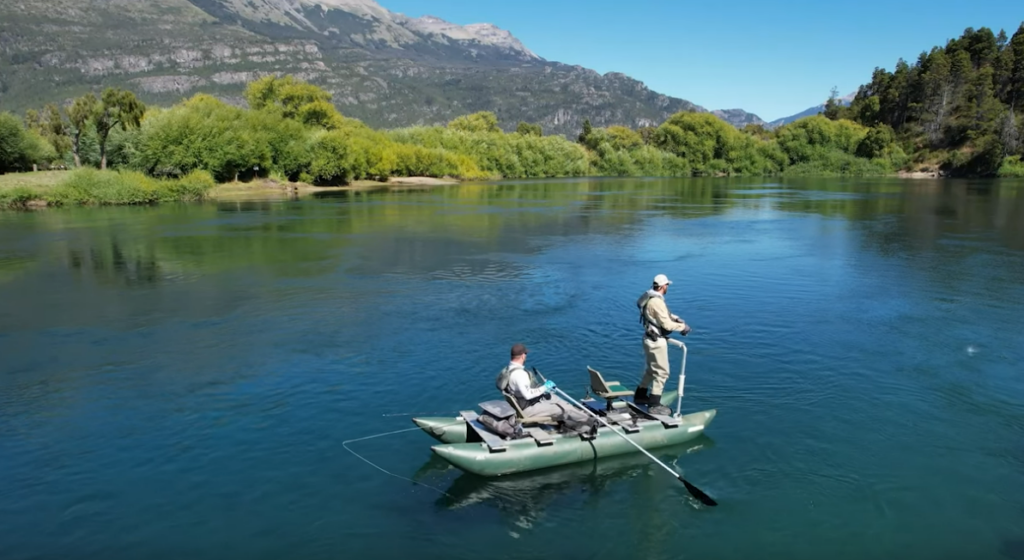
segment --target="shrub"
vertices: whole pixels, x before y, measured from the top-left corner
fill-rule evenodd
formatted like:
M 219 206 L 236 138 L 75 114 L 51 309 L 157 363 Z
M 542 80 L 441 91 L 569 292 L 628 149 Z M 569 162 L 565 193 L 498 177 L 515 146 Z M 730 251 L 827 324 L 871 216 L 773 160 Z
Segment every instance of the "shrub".
M 28 187 L 21 186 L 6 190 L 0 190 L 0 209 L 23 209 L 27 207 L 28 203 L 35 200 L 44 198 Z
M 1021 161 L 1021 156 L 1013 156 L 1004 158 L 996 174 L 1000 177 L 1024 178 L 1024 162 Z

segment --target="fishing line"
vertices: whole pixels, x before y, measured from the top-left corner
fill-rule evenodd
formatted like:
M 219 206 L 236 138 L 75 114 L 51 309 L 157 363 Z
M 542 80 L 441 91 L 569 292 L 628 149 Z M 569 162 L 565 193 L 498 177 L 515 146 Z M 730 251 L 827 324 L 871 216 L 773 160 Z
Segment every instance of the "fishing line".
M 423 429 L 419 427 L 410 428 L 349 440 L 342 442 L 343 447 L 358 458 L 382 472 L 393 477 L 408 481 L 413 483 L 433 490 L 454 499 L 454 496 L 438 488 L 425 484 L 416 481 L 388 471 L 365 458 L 348 447 L 348 444 L 402 433 Z M 438 428 L 444 428 L 461 423 L 461 421 L 446 425 L 438 426 Z

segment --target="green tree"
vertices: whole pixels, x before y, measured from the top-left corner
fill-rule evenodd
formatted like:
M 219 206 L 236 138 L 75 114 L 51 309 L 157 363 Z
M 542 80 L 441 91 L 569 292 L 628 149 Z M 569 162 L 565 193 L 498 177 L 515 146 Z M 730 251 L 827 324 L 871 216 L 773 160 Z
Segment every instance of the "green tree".
M 123 130 L 138 128 L 145 112 L 145 106 L 131 91 L 119 89 L 109 88 L 103 92 L 98 109 L 93 116 L 93 122 L 99 139 L 101 163 L 99 168 L 106 169 L 107 165 L 107 158 L 106 147 L 110 132 L 114 127 L 119 127 Z
M 895 135 L 891 127 L 885 124 L 870 129 L 867 134 L 858 145 L 856 151 L 856 155 L 863 158 L 872 159 L 884 156 L 890 148 L 895 142 Z
M 581 133 L 578 137 L 578 143 L 586 145 L 589 139 L 593 132 L 593 128 L 591 123 L 589 119 L 585 119 L 583 124 Z
M 519 122 L 517 126 L 516 132 L 521 135 L 531 135 L 540 137 L 543 136 L 543 132 L 542 128 L 540 124 L 534 124 L 523 122 Z
M 611 126 L 606 129 L 606 133 L 609 141 L 614 148 L 620 150 L 634 150 L 644 145 L 643 138 L 638 132 L 623 126 Z
M 9 113 L 0 113 L 0 173 L 31 170 L 35 165 L 52 161 L 57 156 L 51 145 L 36 132 L 24 128 L 22 121 L 17 117 Z
M 922 122 L 929 141 L 932 146 L 938 146 L 942 138 L 943 129 L 946 125 L 954 100 L 955 95 L 954 79 L 952 75 L 950 61 L 943 50 L 936 48 L 928 55 L 923 66 L 922 85 L 923 92 L 922 107 Z
M 834 87 L 830 90 L 830 95 L 825 104 L 823 113 L 826 118 L 833 121 L 841 118 L 843 106 L 841 102 L 838 98 L 838 89 Z
M 82 140 L 90 125 L 95 119 L 100 109 L 100 103 L 94 94 L 90 93 L 74 100 L 72 104 L 66 109 L 70 125 L 70 132 L 72 144 L 72 151 L 76 168 L 81 166 Z
M 1019 112 L 1024 102 L 1024 23 L 1022 23 L 1011 39 L 1006 49 L 1009 53 L 1008 58 L 1009 69 L 1007 79 L 1007 90 L 1006 103 L 1013 109 Z
M 468 115 L 460 116 L 448 123 L 448 128 L 457 131 L 473 133 L 500 133 L 501 130 L 499 126 L 497 116 L 492 112 L 482 111 Z
M 331 93 L 317 86 L 297 79 L 290 75 L 280 77 L 268 76 L 247 84 L 244 95 L 250 108 L 257 111 L 274 111 L 289 119 L 293 119 L 308 125 L 329 130 L 334 130 L 340 128 L 344 119 L 331 102 L 333 97 Z
M 46 105 L 41 113 L 34 110 L 28 110 L 26 117 L 26 127 L 35 132 L 48 141 L 54 149 L 58 158 L 62 159 L 72 148 L 69 127 L 67 123 L 56 104 L 51 103 Z

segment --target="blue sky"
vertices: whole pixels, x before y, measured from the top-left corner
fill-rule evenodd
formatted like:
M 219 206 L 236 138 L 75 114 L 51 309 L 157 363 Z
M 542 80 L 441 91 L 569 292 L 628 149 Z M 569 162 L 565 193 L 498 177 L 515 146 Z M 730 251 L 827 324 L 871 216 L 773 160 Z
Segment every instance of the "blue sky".
M 661 0 L 378 0 L 383 7 L 414 17 L 429 14 L 460 24 L 487 22 L 509 30 L 530 49 L 549 60 L 585 66 L 601 72 L 620 71 L 646 83 L 653 90 L 692 101 L 708 109 L 742 108 L 770 121 L 801 111 L 824 101 L 834 85 L 843 96 L 869 80 L 875 66 L 891 69 L 900 56 L 911 62 L 923 51 L 961 34 L 966 27 L 1004 29 L 1011 36 L 1024 19 L 1020 1 L 984 0 L 864 0 L 852 2 L 724 0 L 700 2 Z

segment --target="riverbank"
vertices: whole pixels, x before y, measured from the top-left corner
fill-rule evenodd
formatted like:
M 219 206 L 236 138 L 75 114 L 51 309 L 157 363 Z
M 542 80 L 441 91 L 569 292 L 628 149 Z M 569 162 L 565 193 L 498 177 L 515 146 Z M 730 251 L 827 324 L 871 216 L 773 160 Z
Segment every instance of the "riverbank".
M 395 177 L 385 181 L 359 180 L 343 186 L 321 187 L 301 182 L 284 182 L 272 179 L 214 184 L 212 180 L 189 191 L 186 198 L 174 190 L 182 181 L 159 181 L 136 174 L 83 170 L 79 172 L 69 171 L 46 171 L 0 175 L 0 209 L 35 209 L 53 206 L 81 204 L 117 205 L 180 200 L 215 200 L 219 201 L 285 199 L 326 192 L 370 190 L 413 187 L 422 188 L 459 184 L 457 180 L 426 177 Z M 126 196 L 125 190 L 130 188 L 125 181 L 138 181 L 142 195 Z M 83 174 L 88 176 L 87 185 L 78 184 Z M 76 191 L 77 196 L 68 196 L 68 191 Z M 155 195 L 148 197 L 144 194 L 150 191 Z

